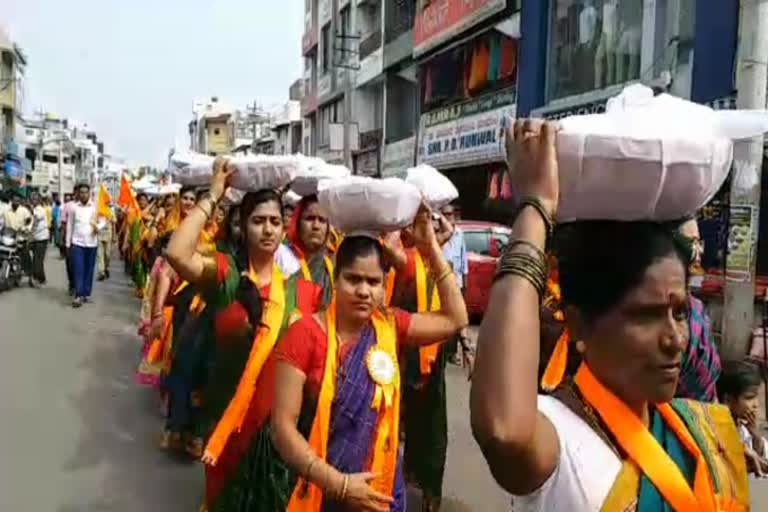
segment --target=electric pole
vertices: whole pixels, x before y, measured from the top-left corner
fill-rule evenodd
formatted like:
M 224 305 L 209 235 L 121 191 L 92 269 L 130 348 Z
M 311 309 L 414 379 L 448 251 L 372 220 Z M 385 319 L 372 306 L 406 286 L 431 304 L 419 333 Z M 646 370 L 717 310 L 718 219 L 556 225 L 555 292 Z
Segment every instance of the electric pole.
M 731 182 L 729 226 L 724 297 L 722 355 L 724 360 L 739 360 L 745 356 L 754 324 L 756 261 L 762 167 L 764 152 L 764 136 L 759 136 L 734 143 L 734 169 Z M 766 109 L 766 89 L 768 85 L 768 0 L 741 0 L 736 73 L 737 109 Z

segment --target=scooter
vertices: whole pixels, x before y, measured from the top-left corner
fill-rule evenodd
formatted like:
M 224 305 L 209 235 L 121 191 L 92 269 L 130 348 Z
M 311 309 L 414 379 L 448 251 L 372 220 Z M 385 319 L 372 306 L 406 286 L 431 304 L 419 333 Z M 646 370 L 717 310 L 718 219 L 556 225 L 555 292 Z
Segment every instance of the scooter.
M 0 238 L 0 291 L 5 291 L 13 287 L 19 287 L 22 281 L 23 273 L 20 256 L 17 250 L 15 236 L 4 234 Z

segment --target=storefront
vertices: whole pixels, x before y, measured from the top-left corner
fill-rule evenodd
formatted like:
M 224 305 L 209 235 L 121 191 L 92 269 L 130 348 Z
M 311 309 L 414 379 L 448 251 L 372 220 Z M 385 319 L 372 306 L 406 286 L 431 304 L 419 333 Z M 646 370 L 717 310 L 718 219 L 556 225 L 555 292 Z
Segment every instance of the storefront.
M 477 220 L 484 220 L 499 217 L 492 214 L 488 200 L 500 199 L 499 195 L 491 193 L 490 183 L 499 176 L 506 167 L 505 160 L 504 131 L 510 119 L 515 116 L 515 88 L 511 87 L 454 105 L 431 111 L 421 116 L 418 142 L 417 161 L 433 166 L 448 176 L 461 192 L 460 203 L 465 217 Z

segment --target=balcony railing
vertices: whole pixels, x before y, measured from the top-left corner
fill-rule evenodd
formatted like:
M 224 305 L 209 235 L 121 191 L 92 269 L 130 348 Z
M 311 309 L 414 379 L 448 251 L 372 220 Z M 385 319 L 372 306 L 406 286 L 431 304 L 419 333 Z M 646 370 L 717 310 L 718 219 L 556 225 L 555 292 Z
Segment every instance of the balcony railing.
M 380 48 L 382 44 L 382 34 L 380 29 L 374 32 L 361 41 L 359 48 L 359 57 L 361 61 Z

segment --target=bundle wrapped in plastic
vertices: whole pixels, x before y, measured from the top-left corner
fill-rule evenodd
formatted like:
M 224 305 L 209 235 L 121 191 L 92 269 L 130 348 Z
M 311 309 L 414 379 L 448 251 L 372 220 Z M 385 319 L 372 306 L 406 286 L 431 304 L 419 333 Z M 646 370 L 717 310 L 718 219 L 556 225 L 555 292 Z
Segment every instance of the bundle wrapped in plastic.
M 224 194 L 223 203 L 228 206 L 240 205 L 246 193 L 245 191 L 229 187 L 228 186 Z
M 302 197 L 294 191 L 289 189 L 284 193 L 283 197 L 283 201 L 284 205 L 289 206 L 295 206 L 301 201 Z
M 560 221 L 596 219 L 665 221 L 692 215 L 710 200 L 725 181 L 731 166 L 733 149 L 731 140 L 755 136 L 768 131 L 768 111 L 719 111 L 665 94 L 654 97 L 651 88 L 633 84 L 608 102 L 606 113 L 569 117 L 560 121 L 561 127 L 557 140 L 557 150 L 560 173 L 560 201 L 558 216 Z
M 330 164 L 319 158 L 296 155 L 299 165 L 293 182 L 290 189 L 301 197 L 317 194 L 320 182 L 325 181 L 349 177 L 352 173 L 348 168 L 342 165 L 338 165 Z
M 211 180 L 214 157 L 190 151 L 177 151 L 171 156 L 169 170 L 175 181 L 185 186 L 204 186 L 209 184 Z
M 425 164 L 420 164 L 407 170 L 405 181 L 415 186 L 419 189 L 428 205 L 433 209 L 439 209 L 449 204 L 458 198 L 459 192 L 453 183 L 443 174 L 433 167 Z
M 400 229 L 412 224 L 422 201 L 421 192 L 414 186 L 398 178 L 377 179 L 364 177 L 351 176 L 347 178 L 325 181 L 320 184 L 318 195 L 320 204 L 328 213 L 330 223 L 338 230 L 349 235 L 357 233 L 378 233 Z
M 172 184 L 157 185 L 153 185 L 143 190 L 149 197 L 161 197 L 169 195 L 178 194 L 183 186 L 179 183 L 170 183 Z
M 290 184 L 293 180 L 304 158 L 299 155 L 259 155 L 240 156 L 231 158 L 231 163 L 236 168 L 230 179 L 231 186 L 246 191 L 256 191 L 264 189 L 280 189 Z
M 300 169 L 306 165 L 307 158 L 302 155 L 260 155 L 251 155 L 227 157 L 236 169 L 230 180 L 233 187 L 245 191 L 255 191 L 268 188 L 278 189 L 287 186 L 294 178 Z M 212 176 L 214 157 L 187 151 L 174 153 L 171 159 L 170 172 L 176 182 L 186 186 L 204 186 L 209 184 Z

